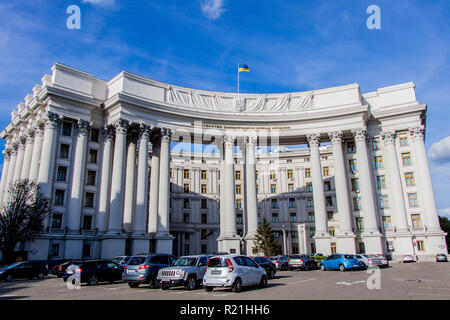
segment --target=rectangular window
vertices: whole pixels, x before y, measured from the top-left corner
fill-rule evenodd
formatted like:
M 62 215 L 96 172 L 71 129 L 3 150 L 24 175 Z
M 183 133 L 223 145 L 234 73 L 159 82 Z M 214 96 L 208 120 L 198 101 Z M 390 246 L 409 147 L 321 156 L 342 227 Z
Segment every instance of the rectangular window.
M 335 227 L 329 227 L 328 230 L 329 235 L 333 237 L 335 236 Z
M 207 171 L 206 170 L 202 170 L 201 173 L 201 178 L 202 180 L 206 180 L 207 178 Z
M 359 179 L 357 178 L 353 178 L 355 179 L 351 179 L 351 184 L 353 193 L 354 192 L 359 192 Z
M 202 224 L 206 224 L 207 222 L 207 214 L 201 214 L 201 222 Z
M 240 199 L 236 199 L 236 209 L 242 209 L 242 200 Z
M 99 129 L 93 128 L 92 128 L 90 132 L 90 140 L 93 142 L 98 142 L 99 140 Z
M 305 191 L 308 192 L 312 192 L 312 183 L 306 183 Z
M 69 150 L 70 146 L 66 144 L 61 144 L 60 149 L 59 157 L 63 159 L 68 159 L 69 157 Z
M 353 199 L 353 209 L 356 210 L 361 210 L 361 199 L 360 197 L 356 197 L 354 198 Z
M 271 180 L 275 180 L 276 179 L 276 175 L 275 171 L 271 171 L 270 174 L 270 178 Z
M 277 192 L 276 189 L 277 191 L 276 184 L 271 184 L 271 193 L 273 194 Z
M 235 174 L 235 179 L 237 180 L 241 180 L 241 171 L 236 171 Z
M 406 185 L 409 186 L 414 186 L 415 184 L 414 173 L 410 172 L 411 173 L 405 173 L 405 177 Z
M 327 213 L 327 217 L 328 221 L 332 221 L 334 216 L 334 212 L 332 211 L 328 211 Z
M 298 232 L 296 231 L 292 231 L 291 234 L 291 238 L 296 239 L 298 238 Z
M 94 217 L 87 215 L 83 217 L 83 230 L 91 230 L 92 226 L 92 218 Z
M 422 252 L 424 252 L 425 251 L 424 242 L 425 241 L 419 240 L 417 242 L 416 240 L 417 247 L 417 251 Z
M 93 185 L 91 186 L 95 185 L 96 175 L 96 171 L 94 171 L 88 170 L 87 177 L 87 179 L 86 184 L 89 185 Z
M 207 235 L 208 233 L 207 229 L 201 229 L 201 239 L 207 239 Z
M 383 216 L 382 218 L 383 222 L 383 226 L 385 230 L 389 230 L 392 229 L 391 217 L 389 216 Z
M 207 185 L 206 184 L 202 184 L 201 187 L 201 192 L 202 194 L 206 194 L 207 192 Z
M 190 191 L 190 185 L 188 184 L 184 184 L 184 193 L 189 193 Z
M 400 146 L 404 146 L 408 145 L 408 138 L 407 134 L 400 134 L 399 137 Z
M 288 170 L 287 171 L 287 178 L 289 179 L 293 179 L 293 171 L 294 170 L 290 169 Z
M 408 193 L 408 197 L 409 207 L 417 207 L 418 205 L 417 193 Z
M 236 223 L 238 224 L 242 224 L 243 222 L 243 215 L 241 214 L 237 214 L 236 217 Z
M 326 199 L 326 206 L 332 206 L 333 204 L 332 198 L 331 196 L 327 196 Z
M 358 242 L 358 249 L 359 249 L 358 253 L 363 254 L 365 254 L 365 247 L 364 242 Z
M 377 176 L 377 188 L 380 189 L 385 189 L 386 187 L 386 180 L 384 175 L 380 176 Z
M 311 169 L 310 168 L 306 168 L 305 171 L 305 177 L 307 178 L 311 177 Z
M 207 199 L 201 199 L 201 209 L 207 209 Z
M 279 221 L 278 218 L 278 213 L 272 213 L 272 221 L 273 223 L 277 223 Z
M 357 169 L 357 164 L 356 159 L 350 159 L 349 162 L 349 166 L 350 172 L 355 173 L 356 173 Z
M 383 160 L 382 156 L 377 156 L 374 158 L 375 162 L 375 169 L 383 169 L 384 167 Z
M 326 191 L 330 191 L 331 189 L 331 182 L 329 181 L 324 181 L 324 190 Z
M 184 179 L 190 179 L 190 170 L 188 169 L 184 169 L 183 175 L 184 177 Z
M 60 133 L 64 136 L 71 136 L 72 124 L 73 123 L 67 122 L 63 122 L 62 129 L 62 133 Z
M 242 193 L 242 189 L 241 185 L 236 185 L 235 189 L 235 193 L 237 194 L 241 194 Z
M 280 234 L 279 231 L 273 231 L 274 238 L 279 238 Z
M 415 228 L 420 228 L 422 227 L 420 214 L 413 214 L 411 215 L 412 223 L 412 227 Z
M 277 199 L 271 199 L 271 208 L 274 209 L 278 208 L 278 204 Z
M 356 219 L 356 226 L 358 231 L 363 231 L 364 229 L 364 222 L 363 218 L 359 217 L 357 218 Z
M 379 150 L 380 148 L 380 138 L 376 137 L 374 138 L 372 138 L 372 149 L 375 150 Z
M 52 216 L 51 228 L 60 229 L 62 225 L 62 214 L 58 213 L 54 213 Z
M 388 196 L 386 195 L 380 195 L 379 198 L 380 203 L 380 207 L 381 209 L 388 208 L 389 208 Z
M 329 176 L 329 167 L 323 167 L 323 176 L 325 177 Z
M 355 153 L 356 151 L 356 147 L 354 143 L 355 142 L 348 142 L 347 145 L 347 152 L 350 153 Z
M 295 202 L 295 198 L 290 198 L 289 201 L 289 208 L 295 208 L 296 204 Z
M 402 153 L 402 162 L 403 166 L 408 166 L 412 164 L 411 157 L 410 153 Z
M 307 197 L 307 207 L 314 207 L 314 202 L 312 197 Z
M 312 227 L 309 229 L 310 237 L 314 237 L 315 235 L 315 227 Z M 311 245 L 315 247 L 315 245 L 313 242 Z
M 94 193 L 90 192 L 86 192 L 85 197 L 85 207 L 88 208 L 93 208 L 94 206 Z
M 314 212 L 308 212 L 308 222 L 313 222 L 315 221 L 315 217 Z
M 296 217 L 297 217 L 296 213 L 292 212 L 290 214 L 290 222 L 296 222 Z
M 337 250 L 336 248 L 336 244 L 335 242 L 331 242 L 330 245 L 331 253 L 334 254 L 338 251 L 335 250 Z
M 92 256 L 91 255 L 91 245 L 89 244 L 83 244 L 82 252 L 82 256 L 83 258 L 88 257 Z
M 189 203 L 189 199 L 183 199 L 183 207 L 184 209 L 188 209 L 190 208 Z
M 60 248 L 60 244 L 54 244 L 56 243 L 52 244 L 51 243 L 49 255 L 52 257 L 58 257 L 59 255 Z
M 97 159 L 98 151 L 99 150 L 91 149 L 89 151 L 89 163 L 97 163 Z
M 190 214 L 187 213 L 183 214 L 183 223 L 189 223 L 189 215 Z M 187 232 L 186 234 L 188 234 Z
M 294 192 L 294 184 L 288 184 L 288 192 Z
M 66 181 L 67 171 L 67 167 L 59 166 L 58 165 L 57 176 L 57 181 L 61 181 L 64 182 Z
M 57 189 L 55 191 L 55 195 L 54 204 L 56 205 L 60 205 L 60 206 L 64 205 L 64 198 L 65 190 Z

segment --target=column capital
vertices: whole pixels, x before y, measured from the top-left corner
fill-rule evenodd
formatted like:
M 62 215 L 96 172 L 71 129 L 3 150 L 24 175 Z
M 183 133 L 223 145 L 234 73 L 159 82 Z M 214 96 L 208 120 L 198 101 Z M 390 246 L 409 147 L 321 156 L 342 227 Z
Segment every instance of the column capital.
M 248 136 L 244 138 L 244 146 L 247 148 L 252 148 L 256 145 L 257 141 L 257 137 L 253 136 Z
M 424 140 L 424 136 L 425 130 L 424 126 L 418 126 L 409 129 L 409 132 L 411 136 L 413 141 L 420 140 Z
M 48 111 L 45 115 L 45 127 L 47 128 L 54 129 L 58 129 L 62 123 L 62 116 L 54 112 L 50 111 Z
M 148 125 L 144 123 L 141 123 L 139 127 L 139 140 L 143 138 L 149 139 L 149 138 L 151 134 L 152 126 Z
M 129 121 L 124 119 L 118 119 L 111 125 L 113 125 L 115 129 L 117 134 L 127 134 L 129 127 Z
M 25 135 L 21 135 L 18 139 L 18 144 L 19 142 L 18 146 L 20 150 L 25 150 L 26 140 L 27 142 L 27 136 Z
M 320 145 L 320 134 L 314 133 L 315 134 L 310 134 L 306 136 L 309 147 L 319 147 Z
M 101 130 L 102 133 L 105 141 L 111 141 L 113 139 L 115 131 L 115 127 L 112 125 L 105 125 Z
M 229 148 L 233 148 L 234 146 L 235 141 L 235 137 L 231 135 L 227 134 L 226 133 L 223 137 L 224 146 Z
M 91 126 L 89 121 L 84 120 L 80 119 L 75 125 L 78 130 L 80 135 L 87 135 Z
M 12 141 L 11 144 L 11 149 L 10 147 L 11 153 L 12 157 L 13 156 L 17 154 L 17 151 L 19 144 L 17 141 Z
M 41 120 L 37 120 L 34 125 L 35 132 L 35 136 L 43 137 L 44 133 L 45 125 L 45 121 Z
M 8 147 L 6 147 L 2 152 L 3 155 L 5 160 L 6 160 L 10 159 L 11 153 L 11 149 Z
M 163 127 L 162 129 L 161 127 L 161 141 L 163 142 L 170 143 L 172 134 L 172 130 L 168 128 Z
M 394 145 L 395 143 L 395 139 L 396 135 L 395 131 L 391 130 L 384 130 L 386 131 L 382 131 L 381 134 L 383 141 L 384 144 L 387 145 Z
M 34 142 L 34 138 L 36 134 L 36 129 L 33 127 L 31 127 L 27 129 L 26 135 L 27 143 L 32 143 Z
M 351 130 L 352 135 L 354 136 L 355 142 L 367 142 L 367 130 L 364 128 L 357 128 L 359 129 L 355 129 Z
M 335 131 L 328 133 L 328 134 L 332 143 L 333 144 L 337 144 L 341 145 L 342 144 L 344 140 L 343 139 L 343 132 L 341 131 Z

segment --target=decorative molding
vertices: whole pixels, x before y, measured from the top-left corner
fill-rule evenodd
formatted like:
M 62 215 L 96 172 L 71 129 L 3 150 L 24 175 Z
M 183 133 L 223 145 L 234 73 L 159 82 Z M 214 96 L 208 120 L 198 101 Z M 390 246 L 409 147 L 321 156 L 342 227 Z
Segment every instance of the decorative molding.
M 234 148 L 235 138 L 234 136 L 230 135 L 224 135 L 223 139 L 224 145 L 227 148 Z
M 333 144 L 337 144 L 342 145 L 342 144 L 344 141 L 343 136 L 343 132 L 341 131 L 335 131 L 328 134 L 332 143 Z
M 367 130 L 364 128 L 357 128 L 359 129 L 355 129 L 351 130 L 351 132 L 354 137 L 355 142 L 367 142 L 368 139 L 367 134 Z
M 172 134 L 172 130 L 168 128 L 163 127 L 162 129 L 161 127 L 161 142 L 170 143 Z
M 85 120 L 80 119 L 77 123 L 76 126 L 76 127 L 79 131 L 79 134 L 82 135 L 87 135 L 91 126 L 90 122 Z
M 112 125 L 105 125 L 101 130 L 102 135 L 105 142 L 108 141 L 112 141 L 114 137 L 115 131 L 115 127 Z
M 58 129 L 62 123 L 62 116 L 56 113 L 49 111 L 45 114 L 46 118 L 45 127 L 51 129 Z
M 409 132 L 411 136 L 413 141 L 422 140 L 423 142 L 424 138 L 425 130 L 423 126 L 417 126 L 419 127 L 414 127 L 409 129 Z
M 116 134 L 122 134 L 126 135 L 128 131 L 129 127 L 129 121 L 124 119 L 117 119 L 113 124 L 114 128 L 115 126 Z
M 387 145 L 394 145 L 395 143 L 396 134 L 395 131 L 387 130 L 386 131 L 382 131 L 381 134 L 383 141 L 384 144 Z
M 144 123 L 141 123 L 139 127 L 139 131 L 138 136 L 140 141 L 142 138 L 149 139 L 150 137 L 152 128 L 151 126 Z
M 309 148 L 310 147 L 319 147 L 320 145 L 320 134 L 310 134 L 306 136 Z

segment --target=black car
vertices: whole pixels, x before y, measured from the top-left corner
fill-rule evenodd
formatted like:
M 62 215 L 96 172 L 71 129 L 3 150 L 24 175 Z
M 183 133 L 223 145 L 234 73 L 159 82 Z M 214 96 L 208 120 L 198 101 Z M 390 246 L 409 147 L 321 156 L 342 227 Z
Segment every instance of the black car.
M 59 277 L 59 278 L 63 277 L 66 272 L 67 267 L 73 264 L 73 260 L 69 260 L 69 261 L 64 262 L 54 266 L 51 270 L 51 273 Z
M 124 268 L 120 265 L 110 260 L 89 260 L 85 261 L 74 261 L 66 268 L 66 272 L 63 276 L 63 280 L 66 282 L 68 278 L 72 276 L 76 273 L 79 273 L 81 283 L 86 283 L 90 285 L 95 285 L 100 282 L 104 282 L 106 281 L 111 283 L 115 281 L 121 281 Z M 75 282 L 75 278 L 71 281 Z
M 0 280 L 12 281 L 14 279 L 26 278 L 30 280 L 34 278 L 42 279 L 48 275 L 48 268 L 46 264 L 41 262 L 23 261 L 21 262 L 17 262 L 5 267 L 0 268 Z
M 252 257 L 255 262 L 265 270 L 267 275 L 269 279 L 273 279 L 274 278 L 277 271 L 276 265 L 269 259 L 265 257 Z

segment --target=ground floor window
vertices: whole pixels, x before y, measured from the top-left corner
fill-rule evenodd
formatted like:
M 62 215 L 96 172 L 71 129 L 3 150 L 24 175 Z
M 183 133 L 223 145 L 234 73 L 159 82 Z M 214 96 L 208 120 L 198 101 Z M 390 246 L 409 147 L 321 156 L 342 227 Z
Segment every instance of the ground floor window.
M 364 242 L 359 242 L 358 245 L 359 253 L 364 254 L 365 254 L 365 247 Z
M 316 248 L 315 243 L 311 243 L 310 248 L 311 246 L 311 253 L 314 254 L 316 253 Z
M 334 242 L 333 241 L 330 245 L 332 255 L 333 254 L 337 253 L 336 252 L 336 243 Z
M 50 249 L 49 256 L 52 257 L 57 257 L 61 254 L 59 254 L 60 248 L 60 244 L 56 243 L 54 243 L 50 245 Z
M 417 246 L 417 250 L 420 252 L 424 252 L 425 251 L 424 242 L 425 241 L 420 240 L 416 242 Z
M 83 258 L 86 257 L 90 257 L 91 255 L 91 244 L 83 244 L 82 254 Z

